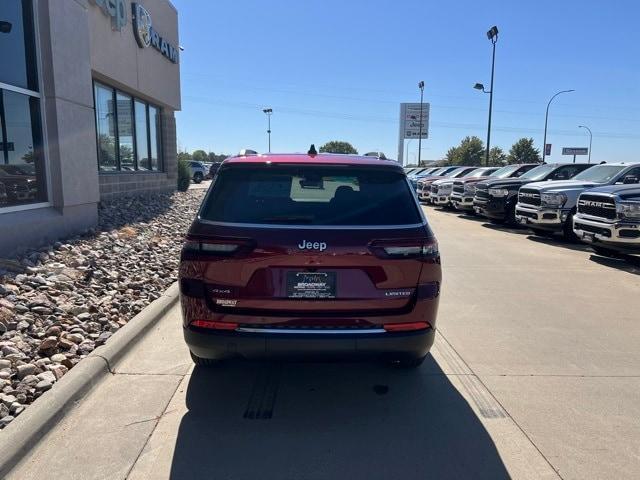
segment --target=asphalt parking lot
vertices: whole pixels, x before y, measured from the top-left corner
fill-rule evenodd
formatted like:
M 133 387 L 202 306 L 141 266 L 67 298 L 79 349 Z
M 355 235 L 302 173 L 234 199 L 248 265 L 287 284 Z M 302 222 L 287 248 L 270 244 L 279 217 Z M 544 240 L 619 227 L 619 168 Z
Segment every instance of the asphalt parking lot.
M 312 479 L 537 478 L 640 478 L 640 268 L 625 262 L 597 257 L 581 246 L 530 237 L 527 231 L 497 227 L 475 219 L 424 207 L 438 237 L 443 259 L 444 281 L 436 342 L 432 357 L 417 371 L 403 371 L 376 364 L 235 364 L 213 369 L 193 369 L 181 337 L 178 309 L 174 308 L 115 368 L 115 373 L 103 382 L 42 441 L 9 478 L 136 478 Z

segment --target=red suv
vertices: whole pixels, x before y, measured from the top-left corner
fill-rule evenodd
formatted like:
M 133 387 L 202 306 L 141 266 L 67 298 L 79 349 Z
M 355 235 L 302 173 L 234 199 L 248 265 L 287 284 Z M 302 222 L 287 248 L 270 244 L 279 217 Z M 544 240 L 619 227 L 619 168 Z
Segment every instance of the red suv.
M 232 157 L 222 164 L 189 231 L 181 255 L 179 276 L 185 340 L 197 365 L 208 365 L 225 358 L 304 357 L 356 357 L 381 358 L 406 366 L 420 366 L 433 343 L 441 280 L 441 267 L 437 243 L 399 163 L 368 157 L 325 154 L 269 154 Z

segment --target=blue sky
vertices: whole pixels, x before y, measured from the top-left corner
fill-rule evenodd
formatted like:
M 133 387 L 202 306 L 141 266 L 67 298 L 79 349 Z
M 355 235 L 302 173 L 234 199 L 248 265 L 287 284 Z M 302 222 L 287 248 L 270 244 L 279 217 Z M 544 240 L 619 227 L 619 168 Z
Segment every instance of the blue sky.
M 488 96 L 471 88 L 477 82 L 490 84 L 491 45 L 485 33 L 495 23 L 500 31 L 496 54 L 492 143 L 507 150 L 521 136 L 533 137 L 539 149 L 542 144 L 545 106 L 552 93 L 568 88 L 577 91 L 557 97 L 550 109 L 548 143 L 554 144 L 550 161 L 571 160 L 561 155 L 561 146 L 588 146 L 588 133 L 577 125 L 588 125 L 593 132 L 593 161 L 640 161 L 640 2 L 633 0 L 582 0 L 478 1 L 301 0 L 173 0 L 180 17 L 182 112 L 177 113 L 179 148 L 189 151 L 200 148 L 218 153 L 235 153 L 242 148 L 267 149 L 265 107 L 272 107 L 272 152 L 306 151 L 312 142 L 318 146 L 332 139 L 349 141 L 361 152 L 379 150 L 394 158 L 397 154 L 399 102 L 419 101 L 418 80 L 425 80 L 425 101 L 431 103 L 430 139 L 423 141 L 422 159 L 439 159 L 466 134 L 486 139 Z M 417 139 L 409 143 L 409 160 L 417 156 Z

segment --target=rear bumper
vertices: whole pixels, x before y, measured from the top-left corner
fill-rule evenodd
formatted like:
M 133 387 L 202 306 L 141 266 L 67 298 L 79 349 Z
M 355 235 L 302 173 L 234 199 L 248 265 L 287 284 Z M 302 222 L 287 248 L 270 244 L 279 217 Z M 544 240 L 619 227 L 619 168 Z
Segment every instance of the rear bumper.
M 515 214 L 516 220 L 523 225 L 551 231 L 562 231 L 571 210 L 560 209 L 540 208 L 524 206 L 517 204 Z
M 321 333 L 272 333 L 205 330 L 198 328 L 184 328 L 184 338 L 190 350 L 198 357 L 212 359 L 244 358 L 251 359 L 272 358 L 276 357 L 309 359 L 314 358 L 417 358 L 425 356 L 429 351 L 435 339 L 435 328 L 430 328 L 414 332 L 350 333 L 329 334 Z
M 627 222 L 615 221 L 610 223 L 586 218 L 578 214 L 574 218 L 573 230 L 578 237 L 585 242 L 597 246 L 601 246 L 628 253 L 640 253 L 640 222 Z

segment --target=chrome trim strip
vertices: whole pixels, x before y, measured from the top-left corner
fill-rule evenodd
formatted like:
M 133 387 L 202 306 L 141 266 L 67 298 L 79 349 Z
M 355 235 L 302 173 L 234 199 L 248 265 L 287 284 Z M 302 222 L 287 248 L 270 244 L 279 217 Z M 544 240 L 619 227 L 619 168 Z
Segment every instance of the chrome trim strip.
M 279 224 L 262 224 L 244 223 L 222 222 L 213 221 L 204 219 L 198 215 L 198 221 L 205 224 L 230 227 L 240 228 L 286 229 L 305 230 L 365 230 L 369 229 L 374 230 L 380 230 L 413 229 L 427 226 L 427 222 L 407 225 L 301 225 Z
M 282 334 L 359 334 L 374 334 L 387 333 L 383 328 L 359 329 L 310 329 L 262 328 L 240 327 L 234 331 L 244 333 L 259 333 Z

